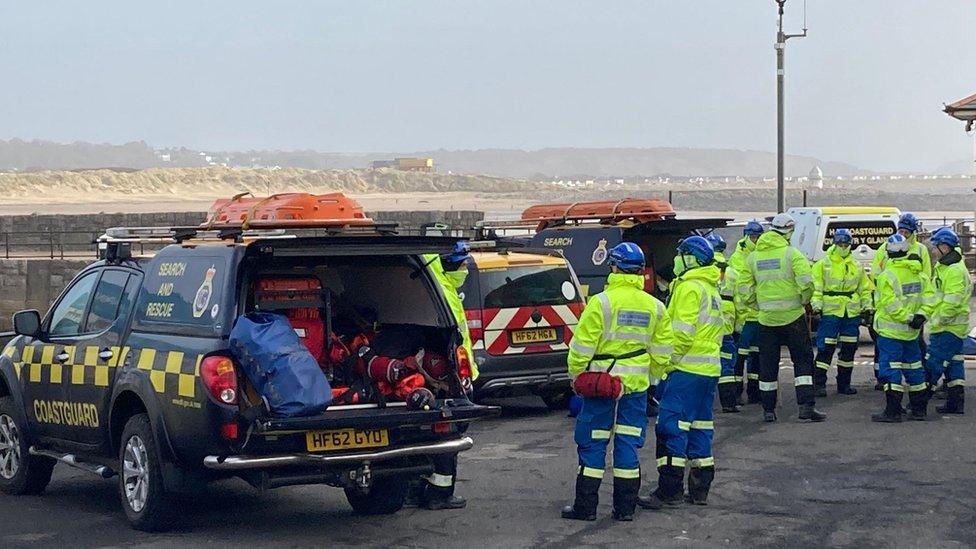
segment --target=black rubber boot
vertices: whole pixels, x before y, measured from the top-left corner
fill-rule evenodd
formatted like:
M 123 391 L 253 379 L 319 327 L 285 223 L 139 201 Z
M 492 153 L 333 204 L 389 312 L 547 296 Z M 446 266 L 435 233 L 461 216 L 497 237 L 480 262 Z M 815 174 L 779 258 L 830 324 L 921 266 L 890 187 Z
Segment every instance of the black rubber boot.
M 853 395 L 857 394 L 857 390 L 851 387 L 851 380 L 853 368 L 848 367 L 838 366 L 838 370 L 836 378 L 837 384 L 837 393 L 841 395 Z
M 813 422 L 820 422 L 825 421 L 827 417 L 826 414 L 816 409 L 813 403 L 809 403 L 800 405 L 798 417 L 801 420 L 807 420 Z
M 814 395 L 819 398 L 826 397 L 828 395 L 826 385 L 815 385 L 813 389 Z
M 965 386 L 954 386 L 946 388 L 946 405 L 936 407 L 936 411 L 941 414 L 964 414 Z
M 739 413 L 740 410 L 736 402 L 735 388 L 735 384 L 730 382 L 718 384 L 718 388 L 719 398 L 723 413 Z
M 592 521 L 596 521 L 596 514 L 599 498 L 598 492 L 602 479 L 589 477 L 579 473 L 576 480 L 576 491 L 574 505 L 563 507 L 561 515 L 564 519 Z
M 710 487 L 714 477 L 714 466 L 708 466 L 706 467 L 696 467 L 690 469 L 688 480 L 688 493 L 686 499 L 687 502 L 697 505 L 707 505 L 707 499 Z
M 640 485 L 640 477 L 631 479 L 614 478 L 613 499 L 613 509 L 612 516 L 614 520 L 623 521 L 632 521 L 634 516 L 638 498 Z
M 775 411 L 767 410 L 763 412 L 763 421 L 768 423 L 777 422 L 777 417 Z
M 927 387 L 925 390 L 912 392 L 909 393 L 909 412 L 907 416 L 907 419 L 915 421 L 925 421 L 927 418 L 927 407 L 930 393 Z
M 936 400 L 947 400 L 947 388 L 946 383 L 944 380 L 938 387 L 938 388 L 934 390 L 933 398 Z
M 683 480 L 684 474 L 684 467 L 680 467 L 669 465 L 665 465 L 658 468 L 659 472 L 659 482 L 658 487 L 647 496 L 639 497 L 637 502 L 639 506 L 645 509 L 656 510 L 660 510 L 666 505 L 677 505 L 682 501 L 684 494 Z
M 885 391 L 886 403 L 884 411 L 880 413 L 871 415 L 872 422 L 893 423 L 899 423 L 903 421 L 903 416 L 900 411 L 901 407 L 902 394 L 900 391 L 889 390 Z
M 466 499 L 451 495 L 445 498 L 440 499 L 438 498 L 433 498 L 428 500 L 425 506 L 426 509 L 435 511 L 439 510 L 462 509 L 466 507 Z

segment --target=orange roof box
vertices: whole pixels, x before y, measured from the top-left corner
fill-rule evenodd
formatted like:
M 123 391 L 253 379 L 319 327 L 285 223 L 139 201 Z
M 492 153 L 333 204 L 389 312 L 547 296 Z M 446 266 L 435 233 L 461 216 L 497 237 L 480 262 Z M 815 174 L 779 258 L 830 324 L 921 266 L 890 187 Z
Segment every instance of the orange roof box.
M 596 220 L 603 222 L 616 222 L 624 220 L 632 220 L 638 223 L 642 223 L 661 220 L 677 215 L 670 203 L 665 200 L 655 199 L 640 199 L 628 198 L 617 201 L 604 201 L 550 204 L 543 204 L 532 206 L 522 212 L 522 221 L 538 221 L 541 229 L 551 224 L 565 223 L 569 221 Z
M 375 222 L 367 216 L 359 203 L 341 193 L 333 193 L 317 195 L 306 193 L 285 193 L 262 197 L 249 196 L 251 193 L 243 193 L 228 199 L 217 199 L 211 207 L 207 219 L 200 227 L 207 229 L 230 227 L 240 227 L 244 229 L 275 228 L 317 228 L 359 226 L 372 226 Z

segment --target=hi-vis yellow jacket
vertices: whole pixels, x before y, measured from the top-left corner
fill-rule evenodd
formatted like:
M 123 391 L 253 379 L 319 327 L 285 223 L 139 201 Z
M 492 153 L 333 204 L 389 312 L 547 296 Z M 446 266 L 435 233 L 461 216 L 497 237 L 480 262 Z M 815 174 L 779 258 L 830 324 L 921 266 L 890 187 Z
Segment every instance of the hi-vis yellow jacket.
M 889 258 L 883 271 L 877 275 L 874 295 L 876 310 L 874 321 L 874 329 L 881 336 L 904 341 L 916 340 L 919 336 L 920 330 L 911 328 L 908 324 L 917 313 L 931 319 L 935 297 L 930 278 L 923 270 L 921 263 L 917 260 L 905 258 Z
M 910 244 L 909 252 L 907 257 L 911 259 L 916 256 L 921 265 L 923 271 L 926 275 L 931 276 L 932 272 L 932 265 L 930 255 L 928 248 L 917 240 L 917 235 L 913 233 L 909 238 Z M 872 264 L 872 275 L 876 276 L 884 270 L 889 259 L 887 252 L 887 242 L 884 242 L 876 252 Z
M 929 326 L 930 333 L 948 332 L 960 338 L 964 338 L 968 335 L 970 308 L 970 299 L 972 292 L 972 283 L 970 275 L 964 261 L 961 260 L 947 264 L 940 261 L 935 264 L 935 294 L 936 300 Z M 955 249 L 961 258 L 962 253 L 960 248 Z
M 425 254 L 422 259 L 428 266 L 430 272 L 441 287 L 443 292 L 457 323 L 462 336 L 463 346 L 467 353 L 472 373 L 472 381 L 476 380 L 479 374 L 474 357 L 472 342 L 462 301 L 458 292 L 464 282 L 467 272 L 466 268 L 448 273 L 444 269 L 439 256 L 435 254 Z
M 784 236 L 771 230 L 760 237 L 752 254 L 748 257 L 745 269 L 738 273 L 739 291 L 747 296 L 747 302 L 756 304 L 759 311 L 758 318 L 760 324 L 767 326 L 783 326 L 793 322 L 805 314 L 804 306 L 809 302 L 813 292 L 812 274 L 810 264 L 800 251 L 792 247 Z
M 737 313 L 735 304 L 736 284 L 737 275 L 734 269 L 729 266 L 723 254 L 717 251 L 714 253 L 715 259 L 715 264 L 720 270 L 720 279 L 718 285 L 719 294 L 722 300 L 722 310 L 724 323 L 723 332 L 724 335 L 731 335 L 736 331 L 737 325 Z
M 714 265 L 689 269 L 676 278 L 668 305 L 668 312 L 671 316 L 674 333 L 674 351 L 668 371 L 678 370 L 709 377 L 719 377 L 721 368 L 720 359 L 720 350 L 725 326 L 718 286 L 721 271 Z
M 734 279 L 738 280 L 740 274 L 747 266 L 747 260 L 756 247 L 756 243 L 752 241 L 749 236 L 745 236 L 736 244 L 735 249 L 729 260 L 729 265 L 726 271 L 727 278 L 730 270 L 735 271 Z M 736 322 L 735 331 L 741 331 L 745 322 L 756 321 L 758 318 L 758 310 L 753 303 L 751 304 L 747 302 L 748 296 L 736 290 L 734 298 L 734 303 L 736 311 Z
M 856 317 L 863 311 L 872 309 L 872 285 L 862 266 L 850 254 L 846 257 L 841 257 L 839 248 L 831 246 L 823 257 L 815 263 L 812 270 L 814 290 L 810 303 L 813 309 L 821 311 L 823 315 L 841 317 Z
M 621 379 L 625 394 L 648 390 L 651 376 L 662 377 L 671 357 L 673 336 L 670 318 L 665 307 L 661 302 L 644 291 L 643 275 L 614 273 L 609 275 L 606 290 L 590 298 L 580 318 L 570 344 L 568 356 L 568 371 L 572 379 L 584 371 L 605 371 L 613 364 L 610 373 Z M 615 360 L 611 357 L 620 357 L 637 353 L 641 354 Z

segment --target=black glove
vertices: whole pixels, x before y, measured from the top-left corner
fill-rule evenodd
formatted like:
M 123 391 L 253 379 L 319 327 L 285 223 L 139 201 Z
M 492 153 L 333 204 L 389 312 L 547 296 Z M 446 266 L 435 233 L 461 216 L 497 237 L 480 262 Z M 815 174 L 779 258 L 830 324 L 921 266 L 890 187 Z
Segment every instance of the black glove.
M 873 319 L 873 311 L 865 310 L 860 313 L 861 320 L 865 324 L 870 324 Z
M 922 327 L 926 320 L 924 316 L 919 314 L 915 314 L 908 324 L 912 329 L 919 329 Z

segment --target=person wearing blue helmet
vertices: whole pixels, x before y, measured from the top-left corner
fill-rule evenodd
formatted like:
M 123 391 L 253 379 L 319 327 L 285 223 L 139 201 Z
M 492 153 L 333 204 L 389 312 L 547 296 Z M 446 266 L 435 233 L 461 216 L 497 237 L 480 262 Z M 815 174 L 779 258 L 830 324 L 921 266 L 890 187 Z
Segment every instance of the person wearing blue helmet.
M 719 292 L 722 300 L 723 317 L 725 322 L 722 343 L 720 351 L 721 367 L 721 374 L 718 381 L 718 394 L 723 413 L 739 413 L 737 386 L 741 392 L 742 378 L 735 375 L 736 355 L 737 351 L 735 335 L 736 321 L 736 313 L 734 301 L 735 291 L 735 270 L 729 268 L 723 253 L 726 248 L 725 240 L 717 233 L 713 231 L 707 235 L 706 239 L 712 247 L 714 252 L 714 263 L 720 270 Z
M 673 354 L 667 367 L 656 428 L 659 481 L 657 488 L 648 496 L 640 498 L 639 503 L 643 508 L 657 510 L 668 504 L 675 504 L 684 498 L 684 470 L 689 466 L 687 501 L 705 506 L 715 470 L 712 444 L 714 428 L 713 408 L 718 378 L 720 374 L 720 343 L 725 326 L 718 287 L 721 272 L 714 262 L 714 252 L 708 241 L 700 236 L 690 236 L 679 244 L 674 262 L 674 279 L 667 309 L 672 322 L 674 342 Z
M 833 235 L 832 244 L 823 257 L 814 264 L 812 270 L 814 289 L 810 304 L 813 311 L 821 315 L 816 337 L 817 353 L 815 360 L 814 386 L 817 397 L 826 396 L 827 375 L 836 347 L 840 347 L 837 366 L 837 392 L 846 396 L 858 393 L 850 384 L 858 342 L 861 314 L 873 308 L 872 286 L 862 265 L 850 255 L 854 237 L 847 228 L 837 228 Z
M 652 376 L 661 376 L 671 357 L 672 333 L 671 322 L 664 304 L 644 291 L 644 254 L 635 243 L 625 242 L 610 249 L 608 263 L 611 269 L 604 291 L 590 298 L 580 318 L 570 344 L 567 361 L 569 375 L 583 398 L 582 408 L 576 418 L 574 439 L 577 444 L 578 464 L 574 504 L 562 508 L 561 516 L 565 519 L 591 521 L 596 519 L 599 488 L 603 479 L 608 444 L 613 440 L 613 519 L 623 521 L 633 521 L 640 485 L 639 450 L 646 440 L 647 414 L 647 394 Z M 587 378 L 608 378 L 600 375 L 580 377 L 585 372 L 604 372 L 619 380 L 621 393 L 611 396 L 586 384 Z
M 972 281 L 962 256 L 959 237 L 951 228 L 943 227 L 934 232 L 930 238 L 930 243 L 935 246 L 941 256 L 936 264 L 934 280 L 936 297 L 933 313 L 929 323 L 930 337 L 924 364 L 929 390 L 925 392 L 925 402 L 918 405 L 923 416 L 932 390 L 945 374 L 946 404 L 935 409 L 939 414 L 964 414 L 965 375 L 962 347 L 969 330 L 970 300 L 972 293 Z
M 748 404 L 760 403 L 759 382 L 758 311 L 754 304 L 747 303 L 742 294 L 735 292 L 734 304 L 736 312 L 737 358 L 734 368 L 736 404 L 741 406 L 742 384 L 745 375 L 745 386 Z M 750 220 L 743 229 L 743 238 L 737 242 L 733 253 L 729 260 L 729 268 L 725 272 L 733 271 L 737 277 L 746 267 L 748 257 L 752 254 L 759 239 L 765 231 L 762 223 L 757 220 Z

